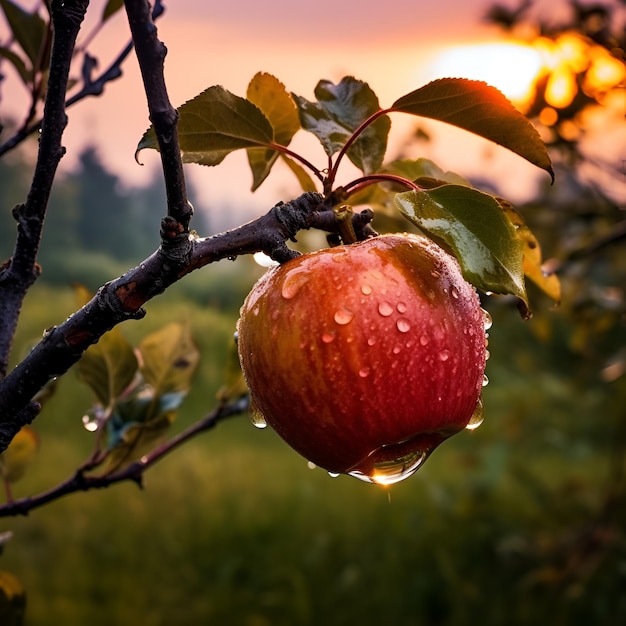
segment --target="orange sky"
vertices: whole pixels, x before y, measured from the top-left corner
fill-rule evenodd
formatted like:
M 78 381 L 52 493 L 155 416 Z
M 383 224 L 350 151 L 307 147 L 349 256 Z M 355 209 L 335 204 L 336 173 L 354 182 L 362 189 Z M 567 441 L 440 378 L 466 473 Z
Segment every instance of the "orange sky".
M 439 0 L 435 2 L 396 0 L 363 0 L 359 3 L 324 0 L 308 3 L 281 0 L 200 2 L 193 0 L 169 0 L 166 13 L 158 23 L 159 36 L 167 44 L 166 75 L 171 102 L 176 106 L 215 83 L 243 96 L 249 79 L 259 70 L 273 73 L 288 89 L 309 98 L 319 78 L 337 81 L 348 73 L 368 82 L 378 95 L 382 106 L 388 106 L 398 97 L 437 77 L 436 61 L 441 53 L 453 46 L 500 38 L 502 33 L 480 21 L 491 2 L 470 2 L 459 0 Z M 130 57 L 124 67 L 124 77 L 108 86 L 103 97 L 84 101 L 69 111 L 70 123 L 65 135 L 69 153 L 61 168 L 71 168 L 79 146 L 87 140 L 99 143 L 101 156 L 108 167 L 129 181 L 140 180 L 158 161 L 157 153 L 143 152 L 144 169 L 134 162 L 134 148 L 148 124 L 146 106 L 135 58 Z M 194 201 L 208 207 L 226 204 L 262 210 L 280 199 L 289 199 L 299 192 L 292 180 L 275 172 L 253 197 L 249 192 L 251 179 L 243 153 L 230 155 L 219 168 L 187 166 L 188 175 L 200 197 Z M 479 164 L 484 153 L 494 153 L 490 146 L 459 131 L 449 131 L 440 124 L 434 127 L 436 142 L 431 153 L 440 166 L 471 176 L 481 172 Z M 124 14 L 116 15 L 95 40 L 92 50 L 100 60 L 101 67 L 105 67 L 129 37 Z M 538 175 L 534 167 L 496 147 L 497 160 L 488 167 L 521 187 Z M 306 133 L 297 135 L 295 146 L 312 150 L 306 154 L 317 164 L 326 163 L 320 144 Z M 393 131 L 399 138 L 416 120 L 393 116 Z M 105 0 L 94 0 L 89 9 L 91 16 L 99 16 Z M 555 3 L 545 0 L 536 4 L 554 11 Z

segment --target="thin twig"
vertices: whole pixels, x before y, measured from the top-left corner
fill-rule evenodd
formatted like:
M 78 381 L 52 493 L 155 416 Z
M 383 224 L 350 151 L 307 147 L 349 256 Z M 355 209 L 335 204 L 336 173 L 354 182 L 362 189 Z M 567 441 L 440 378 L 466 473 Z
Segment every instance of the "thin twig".
M 26 515 L 32 510 L 40 507 L 67 495 L 81 491 L 105 488 L 117 483 L 128 481 L 134 482 L 142 487 L 143 476 L 146 471 L 175 449 L 196 436 L 213 428 L 219 423 L 227 418 L 244 413 L 248 407 L 248 397 L 242 397 L 228 404 L 221 404 L 205 417 L 137 461 L 114 473 L 102 475 L 90 475 L 81 470 L 76 471 L 69 479 L 50 489 L 37 495 L 10 501 L 0 506 L 0 517 Z

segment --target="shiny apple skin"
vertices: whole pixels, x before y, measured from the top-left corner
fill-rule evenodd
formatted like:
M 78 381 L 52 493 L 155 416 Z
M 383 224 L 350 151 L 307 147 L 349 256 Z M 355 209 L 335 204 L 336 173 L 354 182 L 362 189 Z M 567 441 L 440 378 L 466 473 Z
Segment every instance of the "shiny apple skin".
M 243 304 L 238 325 L 238 347 L 241 364 L 256 412 L 293 448 L 310 461 L 332 473 L 348 473 L 372 482 L 394 482 L 413 472 L 441 441 L 466 427 L 480 402 L 486 359 L 484 315 L 475 289 L 463 279 L 456 259 L 424 236 L 400 234 L 379 236 L 359 243 L 322 250 L 301 256 L 271 269 L 258 281 Z M 385 465 L 393 466 L 388 481 L 384 480 Z

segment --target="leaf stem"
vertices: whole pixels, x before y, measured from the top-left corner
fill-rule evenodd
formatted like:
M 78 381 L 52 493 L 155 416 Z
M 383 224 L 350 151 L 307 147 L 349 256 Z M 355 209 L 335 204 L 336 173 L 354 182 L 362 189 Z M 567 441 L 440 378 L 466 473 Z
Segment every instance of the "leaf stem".
M 423 189 L 412 181 L 403 177 L 391 174 L 372 174 L 356 179 L 346 184 L 343 188 L 348 195 L 352 195 L 373 184 L 381 182 L 389 182 L 398 184 L 413 190 L 419 191 Z
M 320 170 L 301 155 L 291 150 L 287 147 L 281 144 L 272 142 L 268 144 L 270 148 L 282 153 L 301 163 L 304 166 L 311 170 L 314 175 L 324 184 L 325 180 L 324 176 Z
M 328 176 L 329 186 L 332 186 L 336 178 L 339 165 L 341 161 L 351 147 L 365 129 L 372 124 L 379 118 L 391 111 L 391 109 L 380 109 L 361 123 L 349 138 L 339 152 L 332 167 L 329 172 Z

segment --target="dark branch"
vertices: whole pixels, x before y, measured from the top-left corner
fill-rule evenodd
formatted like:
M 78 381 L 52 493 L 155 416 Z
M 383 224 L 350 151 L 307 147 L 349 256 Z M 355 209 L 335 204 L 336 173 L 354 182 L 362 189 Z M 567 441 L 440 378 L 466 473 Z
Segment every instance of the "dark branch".
M 180 226 L 179 234 L 184 235 L 188 232 L 193 210 L 188 200 L 177 131 L 178 113 L 170 103 L 164 77 L 164 60 L 167 53 L 166 46 L 157 38 L 157 30 L 150 13 L 150 7 L 147 0 L 125 0 L 125 6 L 147 97 L 149 114 L 159 145 L 166 190 L 169 217 L 176 221 Z M 171 243 L 184 241 L 183 237 L 177 237 Z
M 103 475 L 88 475 L 81 469 L 66 481 L 47 491 L 37 495 L 10 501 L 0 507 L 0 517 L 5 517 L 28 514 L 32 510 L 56 500 L 64 496 L 81 491 L 104 488 L 123 481 L 132 481 L 142 486 L 143 474 L 156 463 L 179 446 L 196 436 L 213 428 L 220 422 L 229 417 L 241 414 L 248 409 L 248 400 L 246 396 L 228 404 L 220 405 L 204 418 L 137 461 L 122 469 L 111 474 Z
M 37 278 L 39 271 L 36 260 L 49 198 L 56 171 L 64 152 L 61 142 L 67 119 L 65 108 L 66 90 L 75 43 L 89 0 L 77 0 L 69 1 L 53 0 L 51 7 L 51 17 L 54 30 L 50 69 L 37 162 L 26 202 L 14 208 L 14 215 L 18 223 L 18 232 L 12 259 L 0 269 L 0 378 L 5 375 L 15 329 L 25 294 Z
M 263 216 L 238 228 L 207 238 L 188 237 L 188 254 L 184 257 L 176 257 L 161 248 L 136 267 L 117 279 L 102 286 L 91 301 L 60 325 L 49 330 L 41 341 L 7 377 L 0 382 L 0 453 L 5 448 L 23 424 L 32 420 L 36 411 L 30 400 L 49 380 L 66 372 L 80 357 L 84 351 L 110 329 L 125 320 L 141 318 L 144 314 L 143 305 L 189 273 L 212 262 L 262 251 L 281 263 L 299 255 L 287 247 L 286 242 L 294 239 L 299 230 L 313 228 L 339 234 L 340 230 L 333 209 L 326 207 L 321 194 L 309 192 L 286 204 L 280 203 Z M 352 218 L 357 239 L 364 239 L 374 234 L 369 225 L 373 212 L 366 210 Z

